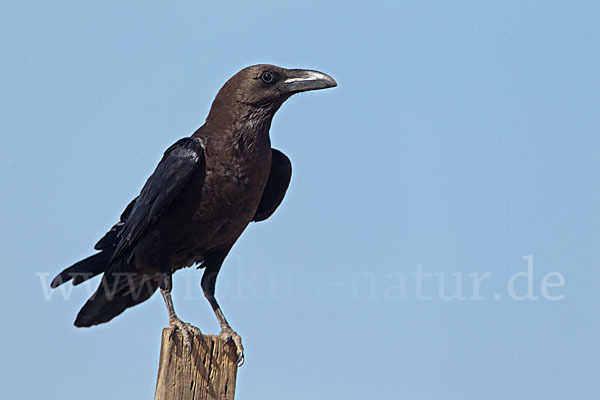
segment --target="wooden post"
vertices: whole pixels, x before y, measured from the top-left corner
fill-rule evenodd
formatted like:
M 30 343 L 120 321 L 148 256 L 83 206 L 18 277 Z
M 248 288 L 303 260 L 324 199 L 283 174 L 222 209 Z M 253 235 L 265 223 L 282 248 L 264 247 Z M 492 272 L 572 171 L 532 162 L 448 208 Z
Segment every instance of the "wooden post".
M 155 396 L 155 400 L 234 400 L 237 370 L 235 346 L 229 342 L 226 346 L 222 339 L 217 336 L 207 335 L 200 337 L 193 337 L 192 350 L 189 355 L 183 343 L 183 336 L 177 329 L 169 339 L 170 332 L 166 327 L 162 333 L 162 339 L 159 365 Z

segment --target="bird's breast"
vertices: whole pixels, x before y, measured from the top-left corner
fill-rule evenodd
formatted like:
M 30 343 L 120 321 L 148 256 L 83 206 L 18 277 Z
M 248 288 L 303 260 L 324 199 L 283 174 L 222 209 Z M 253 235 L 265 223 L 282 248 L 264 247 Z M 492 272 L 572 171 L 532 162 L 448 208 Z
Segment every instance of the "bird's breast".
M 270 172 L 271 162 L 271 150 L 269 149 L 253 157 L 243 157 L 236 153 L 231 154 L 227 157 L 223 157 L 223 153 L 218 159 L 207 159 L 206 168 L 206 174 L 201 199 L 194 217 L 195 222 L 201 227 L 205 237 L 212 237 L 214 241 L 222 242 L 233 241 L 238 237 L 252 219 L 260 202 Z
M 202 194 L 207 196 L 224 207 L 232 206 L 255 210 L 261 197 L 270 172 L 271 161 L 270 152 L 260 157 L 256 157 L 252 159 L 239 159 L 232 157 L 226 160 L 207 165 L 206 177 L 204 186 L 208 192 Z

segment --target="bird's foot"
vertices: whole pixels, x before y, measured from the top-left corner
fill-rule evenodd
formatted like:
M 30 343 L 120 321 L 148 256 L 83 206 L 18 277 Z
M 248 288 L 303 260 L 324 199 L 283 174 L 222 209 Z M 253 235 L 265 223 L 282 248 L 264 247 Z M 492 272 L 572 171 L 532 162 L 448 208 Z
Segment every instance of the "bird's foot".
M 230 327 L 226 327 L 221 329 L 219 336 L 222 339 L 226 342 L 232 341 L 236 347 L 236 352 L 238 357 L 237 362 L 238 367 L 241 367 L 244 363 L 245 360 L 244 355 L 244 350 L 241 337 L 234 331 Z
M 174 333 L 177 329 L 181 330 L 184 340 L 184 345 L 187 349 L 188 355 L 191 354 L 192 335 L 201 337 L 202 335 L 200 329 L 194 326 L 189 323 L 185 323 L 175 316 L 170 319 L 169 328 L 170 331 L 169 338 L 172 338 Z

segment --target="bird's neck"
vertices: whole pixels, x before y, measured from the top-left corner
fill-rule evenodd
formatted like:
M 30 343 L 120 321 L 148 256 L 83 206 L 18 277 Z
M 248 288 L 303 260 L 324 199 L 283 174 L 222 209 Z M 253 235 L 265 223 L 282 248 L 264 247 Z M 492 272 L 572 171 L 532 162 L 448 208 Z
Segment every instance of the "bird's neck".
M 238 152 L 243 156 L 259 156 L 265 151 L 270 149 L 270 142 L 269 131 L 274 113 L 278 107 L 267 105 L 261 107 L 238 104 L 238 107 L 231 107 L 222 109 L 216 108 L 214 103 L 205 124 L 193 135 L 200 137 L 208 148 L 204 150 Z

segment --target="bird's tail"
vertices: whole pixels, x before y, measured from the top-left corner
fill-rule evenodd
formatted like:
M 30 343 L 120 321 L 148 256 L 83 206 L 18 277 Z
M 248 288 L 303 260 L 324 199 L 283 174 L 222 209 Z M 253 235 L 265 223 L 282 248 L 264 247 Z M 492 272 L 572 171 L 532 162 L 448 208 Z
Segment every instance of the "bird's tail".
M 142 274 L 135 272 L 126 271 L 132 268 L 125 263 L 111 267 L 109 271 L 105 272 L 98 288 L 91 298 L 87 301 L 78 314 L 74 324 L 78 327 L 88 327 L 110 321 L 111 319 L 120 314 L 126 309 L 142 302 L 149 298 L 156 290 L 159 284 L 159 274 Z
M 112 256 L 112 250 L 104 250 L 74 264 L 57 275 L 51 283 L 51 287 L 55 288 L 73 279 L 73 285 L 77 285 L 101 273 L 105 272 L 108 268 L 110 260 Z

